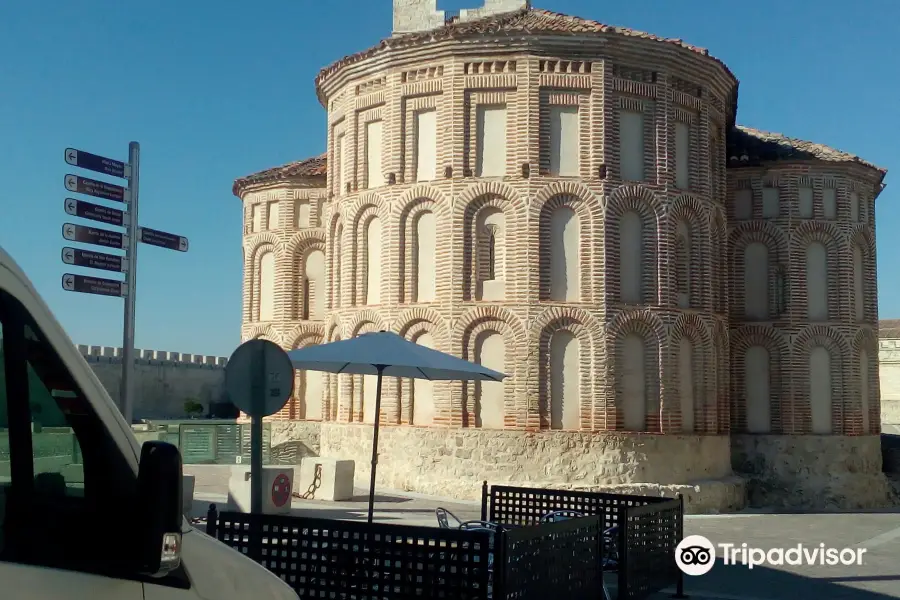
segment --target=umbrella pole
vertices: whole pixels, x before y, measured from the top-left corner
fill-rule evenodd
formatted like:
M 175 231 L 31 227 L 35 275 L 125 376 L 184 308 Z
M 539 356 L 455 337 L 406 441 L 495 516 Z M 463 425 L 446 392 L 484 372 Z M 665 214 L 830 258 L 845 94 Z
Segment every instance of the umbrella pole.
M 380 414 L 382 387 L 383 372 L 387 365 L 375 365 L 378 371 L 377 378 L 376 395 L 375 416 L 373 432 L 373 441 L 370 482 L 368 513 L 368 523 L 373 523 L 376 475 L 378 456 L 378 440 L 380 421 Z

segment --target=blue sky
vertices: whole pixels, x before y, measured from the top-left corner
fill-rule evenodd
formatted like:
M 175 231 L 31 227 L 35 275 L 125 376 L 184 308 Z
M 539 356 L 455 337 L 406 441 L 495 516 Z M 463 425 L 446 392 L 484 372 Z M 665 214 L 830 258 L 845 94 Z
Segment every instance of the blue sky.
M 239 342 L 241 278 L 241 210 L 230 188 L 235 177 L 322 152 L 325 144 L 324 112 L 314 95 L 313 79 L 320 68 L 344 55 L 363 49 L 391 33 L 391 0 L 256 0 L 122 2 L 118 0 L 60 2 L 36 1 L 4 2 L 0 14 L 0 204 L 0 244 L 17 259 L 76 343 L 121 346 L 122 300 L 62 291 L 61 259 L 65 164 L 62 152 L 68 145 L 124 161 L 129 140 L 142 143 L 141 225 L 189 236 L 192 248 L 185 254 L 144 246 L 140 251 L 136 347 L 227 356 Z M 900 20 L 900 3 L 895 0 L 758 0 L 752 4 L 705 0 L 633 0 L 614 2 L 587 0 L 538 0 L 535 6 L 685 40 L 708 49 L 728 64 L 741 81 L 738 123 L 828 144 L 859 155 L 890 170 L 900 170 L 900 117 L 896 25 Z M 894 259 L 900 251 L 900 187 L 889 172 L 886 189 L 877 202 L 880 317 L 900 317 L 900 267 Z M 477 6 L 480 0 L 447 0 L 438 5 L 449 10 Z

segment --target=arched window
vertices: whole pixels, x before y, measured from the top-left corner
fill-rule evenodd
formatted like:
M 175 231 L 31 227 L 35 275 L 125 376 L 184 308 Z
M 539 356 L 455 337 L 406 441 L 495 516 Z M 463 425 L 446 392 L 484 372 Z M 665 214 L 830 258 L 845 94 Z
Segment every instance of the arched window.
M 566 330 L 561 330 L 553 333 L 550 342 L 550 429 L 560 429 L 575 430 L 580 429 L 581 420 L 580 409 L 580 370 L 581 351 L 579 341 L 574 334 Z
M 854 316 L 857 321 L 863 321 L 865 317 L 864 305 L 865 301 L 864 292 L 864 253 L 862 249 L 858 244 L 854 244 L 852 250 L 853 272 L 853 296 Z
M 808 374 L 810 395 L 811 429 L 813 434 L 829 434 L 833 433 L 832 416 L 833 390 L 832 385 L 832 358 L 828 348 L 818 345 L 811 348 L 809 355 L 809 369 Z
M 771 407 L 770 354 L 764 346 L 755 345 L 747 348 L 744 357 L 744 381 L 746 392 L 746 424 L 748 433 L 764 434 L 771 433 Z
M 769 316 L 769 283 L 768 279 L 769 263 L 769 252 L 767 246 L 761 242 L 751 242 L 744 250 L 744 262 L 743 266 L 745 318 L 753 320 L 766 320 Z
M 682 221 L 677 223 L 676 240 L 676 284 L 677 300 L 679 308 L 689 308 L 691 303 L 691 288 L 690 273 L 691 267 L 690 263 L 691 257 L 691 234 L 688 225 Z
M 505 295 L 505 241 L 506 227 L 504 214 L 499 208 L 489 207 L 479 211 L 475 225 L 475 236 L 476 246 L 475 250 L 476 300 L 503 300 Z
M 364 297 L 366 305 L 376 305 L 381 303 L 382 263 L 381 220 L 376 216 L 371 218 L 366 225 L 365 236 L 365 292 Z
M 622 368 L 620 375 L 621 379 L 617 388 L 619 394 L 618 405 L 623 414 L 623 428 L 628 431 L 642 431 L 646 429 L 647 406 L 646 357 L 647 348 L 644 338 L 637 334 L 632 333 L 627 335 L 621 342 L 621 353 L 619 359 Z
M 774 268 L 774 287 L 773 292 L 774 316 L 779 317 L 783 315 L 787 312 L 787 301 L 788 295 L 787 284 L 787 280 L 784 267 L 779 265 Z
M 829 318 L 828 301 L 828 281 L 829 277 L 827 251 L 823 243 L 814 240 L 806 248 L 806 277 L 807 299 L 807 319 L 815 321 L 825 321 Z
M 567 206 L 562 206 L 554 210 L 550 216 L 550 260 L 540 262 L 545 268 L 550 268 L 550 300 L 576 302 L 580 300 L 580 227 L 579 218 L 573 209 Z
M 619 255 L 620 267 L 620 301 L 627 304 L 642 304 L 643 245 L 643 221 L 640 214 L 635 211 L 628 211 L 622 215 L 620 225 Z
M 696 394 L 694 377 L 695 369 L 694 345 L 690 339 L 682 337 L 679 342 L 679 386 L 680 406 L 682 431 L 689 433 L 695 431 L 695 412 Z
M 436 268 L 436 238 L 435 215 L 430 211 L 426 211 L 419 214 L 415 220 L 413 248 L 413 252 L 416 296 L 414 302 L 431 302 L 435 300 Z
M 504 427 L 505 408 L 504 403 L 504 382 L 475 381 L 475 423 L 477 427 L 500 429 Z M 488 330 L 479 334 L 475 341 L 475 356 L 476 362 L 486 367 L 499 372 L 505 372 L 506 352 L 505 341 L 500 333 Z
M 410 425 L 427 426 L 432 425 L 435 414 L 434 397 L 434 382 L 423 379 L 412 379 L 412 408 Z M 415 339 L 415 343 L 425 347 L 434 349 L 435 345 L 433 337 L 430 333 L 424 332 Z
M 275 317 L 275 255 L 273 251 L 266 251 L 259 257 L 259 275 L 258 286 L 259 294 L 258 299 L 259 321 L 273 321 Z
M 302 292 L 301 305 L 303 310 L 301 318 L 305 320 L 322 320 L 324 316 L 324 298 L 325 256 L 323 251 L 315 249 L 306 253 L 304 257 L 301 281 L 302 285 Z

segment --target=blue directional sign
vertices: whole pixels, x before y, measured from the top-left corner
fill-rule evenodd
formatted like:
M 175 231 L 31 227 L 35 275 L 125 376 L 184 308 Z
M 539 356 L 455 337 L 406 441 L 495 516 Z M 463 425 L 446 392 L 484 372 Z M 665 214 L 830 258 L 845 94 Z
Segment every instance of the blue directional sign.
M 125 187 L 100 181 L 69 174 L 67 174 L 64 179 L 65 188 L 71 192 L 84 194 L 105 199 L 124 202 L 127 190 Z
M 65 161 L 70 165 L 121 178 L 125 178 L 125 163 L 97 155 L 72 148 L 65 149 Z
M 146 244 L 160 247 L 183 252 L 187 252 L 189 247 L 189 242 L 187 238 L 182 236 L 145 227 L 138 228 L 138 237 L 139 241 Z
M 73 216 L 98 221 L 118 226 L 123 226 L 125 212 L 121 210 L 115 209 L 92 203 L 71 198 L 66 198 L 64 202 L 64 208 L 66 213 Z

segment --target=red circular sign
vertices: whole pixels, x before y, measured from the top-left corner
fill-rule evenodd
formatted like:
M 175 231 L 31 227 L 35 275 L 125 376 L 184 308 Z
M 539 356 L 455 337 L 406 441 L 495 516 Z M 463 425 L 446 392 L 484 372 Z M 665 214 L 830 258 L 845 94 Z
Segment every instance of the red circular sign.
M 289 500 L 291 496 L 291 482 L 287 475 L 283 473 L 277 475 L 272 485 L 271 498 L 274 506 L 279 508 L 284 506 Z

